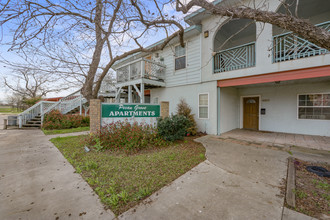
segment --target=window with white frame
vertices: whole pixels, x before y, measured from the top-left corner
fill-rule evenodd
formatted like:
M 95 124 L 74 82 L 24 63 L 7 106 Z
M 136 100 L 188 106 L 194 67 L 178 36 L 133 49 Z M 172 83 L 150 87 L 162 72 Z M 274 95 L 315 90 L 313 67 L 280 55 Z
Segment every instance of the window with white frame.
M 160 104 L 159 103 L 158 97 L 154 97 L 154 102 L 152 103 L 156 104 Z
M 319 93 L 315 94 L 299 94 L 298 97 L 298 118 L 301 119 L 313 119 L 330 120 L 330 93 Z
M 179 70 L 185 68 L 186 66 L 186 48 L 184 47 L 182 47 L 179 45 L 175 47 L 175 70 Z
M 206 93 L 202 94 L 199 94 L 199 118 L 202 119 L 207 119 L 208 117 L 208 94 Z

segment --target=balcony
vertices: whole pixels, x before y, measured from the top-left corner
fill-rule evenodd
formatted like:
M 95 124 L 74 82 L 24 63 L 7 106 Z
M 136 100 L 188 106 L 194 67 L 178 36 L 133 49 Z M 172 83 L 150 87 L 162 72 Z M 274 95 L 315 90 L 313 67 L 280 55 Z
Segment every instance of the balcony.
M 165 78 L 165 71 L 166 67 L 162 64 L 151 60 L 141 58 L 141 59 L 135 61 L 117 69 L 117 83 L 122 83 L 140 79 L 146 79 L 150 80 L 163 82 Z
M 217 73 L 229 71 L 241 69 L 255 66 L 255 42 L 254 42 L 242 45 L 217 52 L 214 56 L 213 63 L 214 69 L 214 73 Z
M 273 62 L 275 63 L 298 59 L 308 57 L 320 55 L 329 53 L 329 51 L 314 44 L 296 35 L 291 32 L 283 34 L 274 36 L 273 39 Z M 330 32 L 330 21 L 316 25 L 324 29 Z

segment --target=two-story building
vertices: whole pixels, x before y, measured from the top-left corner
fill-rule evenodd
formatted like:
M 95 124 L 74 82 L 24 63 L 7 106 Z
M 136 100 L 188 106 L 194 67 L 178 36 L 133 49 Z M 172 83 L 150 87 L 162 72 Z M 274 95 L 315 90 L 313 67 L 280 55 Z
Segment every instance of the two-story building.
M 185 30 L 185 48 L 181 47 L 177 39 L 171 41 L 169 45 L 161 51 L 151 54 L 138 53 L 126 58 L 115 64 L 114 68 L 117 73 L 117 91 L 116 98 L 126 102 L 156 103 L 169 102 L 169 112 L 175 113 L 178 102 L 183 97 L 192 108 L 199 130 L 211 134 L 220 134 L 238 128 L 267 131 L 316 135 L 330 136 L 330 53 L 325 49 L 321 48 L 294 34 L 270 24 L 266 24 L 247 19 L 233 19 L 215 16 L 201 9 L 185 17 L 185 21 L 191 26 Z M 298 16 L 330 31 L 330 2 L 322 0 L 300 0 L 298 7 Z M 277 0 L 268 0 L 265 4 L 269 10 L 282 13 L 295 13 L 296 7 L 294 0 L 285 6 Z M 235 1 L 216 1 L 215 4 L 235 4 Z

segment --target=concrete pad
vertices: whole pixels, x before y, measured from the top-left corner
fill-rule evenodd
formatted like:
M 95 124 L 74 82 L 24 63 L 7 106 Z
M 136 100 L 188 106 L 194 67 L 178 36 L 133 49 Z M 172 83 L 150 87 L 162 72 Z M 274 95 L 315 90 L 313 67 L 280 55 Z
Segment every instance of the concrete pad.
M 58 219 L 89 219 L 112 219 L 115 217 L 113 213 L 104 209 L 97 196 L 89 186 L 82 178 L 66 160 L 54 145 L 48 141 L 49 137 L 45 136 L 40 130 L 9 130 L 0 132 L 0 213 L 1 219 Z
M 208 161 L 205 161 L 187 173 L 176 180 L 169 186 L 162 189 L 158 192 L 154 194 L 142 204 L 130 210 L 119 217 L 119 219 L 169 219 L 173 220 L 180 219 L 258 219 L 281 219 L 283 199 L 275 195 L 279 193 L 277 188 L 263 183 L 258 183 L 252 182 L 248 179 L 228 172 L 216 166 Z
M 317 219 L 303 214 L 292 210 L 287 208 L 284 208 L 283 213 L 283 215 L 282 220 L 317 220 Z
M 275 219 L 280 220 L 282 216 L 282 207 L 284 203 L 284 195 L 281 195 L 280 188 L 283 184 L 282 179 L 286 177 L 286 170 L 288 153 L 284 152 L 225 142 L 217 138 L 210 136 L 206 136 L 198 139 L 206 148 L 206 153 L 208 160 L 202 163 L 176 180 L 170 185 L 153 194 L 149 199 L 145 200 L 143 204 L 133 208 L 119 217 L 119 219 L 212 219 Z

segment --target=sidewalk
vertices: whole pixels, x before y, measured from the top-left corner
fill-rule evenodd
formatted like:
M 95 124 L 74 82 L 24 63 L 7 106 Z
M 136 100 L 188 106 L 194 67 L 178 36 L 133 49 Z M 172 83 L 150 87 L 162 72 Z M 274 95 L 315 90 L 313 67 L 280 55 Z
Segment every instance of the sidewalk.
M 97 196 L 89 186 L 82 178 L 66 160 L 54 145 L 47 140 L 51 137 L 46 136 L 39 130 L 0 130 L 0 213 L 1 219 L 66 219 L 112 219 L 116 216 L 110 211 L 104 209 Z

